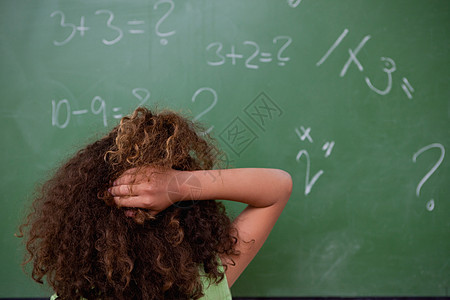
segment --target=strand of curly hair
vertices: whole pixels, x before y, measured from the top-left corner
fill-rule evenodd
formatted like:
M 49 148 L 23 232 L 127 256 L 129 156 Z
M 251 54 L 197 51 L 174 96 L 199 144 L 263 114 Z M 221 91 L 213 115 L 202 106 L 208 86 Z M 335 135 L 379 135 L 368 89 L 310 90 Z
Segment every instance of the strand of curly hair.
M 25 222 L 19 227 L 20 236 L 26 236 L 26 254 L 23 266 L 32 263 L 31 278 L 40 283 L 47 282 L 61 299 L 157 299 L 197 299 L 204 295 L 199 274 L 200 265 L 213 282 L 220 282 L 224 277 L 224 273 L 218 270 L 217 254 L 240 255 L 236 249 L 237 235 L 222 203 L 214 200 L 199 201 L 187 208 L 174 204 L 154 217 L 142 209 L 135 209 L 134 218 L 127 217 L 122 209 L 115 206 L 112 198 L 107 191 L 112 182 L 128 169 L 156 166 L 181 170 L 202 170 L 211 169 L 217 165 L 220 152 L 209 135 L 201 136 L 197 133 L 204 128 L 177 113 L 166 110 L 154 115 L 148 108 L 139 108 L 130 116 L 126 117 L 106 136 L 80 150 L 55 172 L 52 178 L 45 182 L 40 188 Z

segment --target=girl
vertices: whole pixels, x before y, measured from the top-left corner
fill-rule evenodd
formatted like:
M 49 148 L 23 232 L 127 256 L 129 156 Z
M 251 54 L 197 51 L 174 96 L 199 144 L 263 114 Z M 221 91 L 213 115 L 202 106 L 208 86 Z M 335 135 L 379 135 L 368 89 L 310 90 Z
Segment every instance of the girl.
M 197 134 L 204 128 L 176 113 L 167 110 L 156 114 L 145 108 L 139 108 L 130 116 L 125 118 L 106 136 L 82 149 L 62 166 L 51 179 L 44 183 L 33 203 L 33 209 L 19 230 L 27 235 L 26 247 L 28 254 L 24 263 L 32 262 L 32 278 L 42 284 L 44 277 L 56 293 L 52 298 L 71 299 L 231 299 L 230 288 L 261 248 L 290 197 L 292 186 L 291 176 L 282 170 L 254 168 L 230 169 L 216 169 L 221 154 L 211 137 Z M 221 202 L 213 199 L 231 200 L 246 203 L 247 207 L 231 222 Z

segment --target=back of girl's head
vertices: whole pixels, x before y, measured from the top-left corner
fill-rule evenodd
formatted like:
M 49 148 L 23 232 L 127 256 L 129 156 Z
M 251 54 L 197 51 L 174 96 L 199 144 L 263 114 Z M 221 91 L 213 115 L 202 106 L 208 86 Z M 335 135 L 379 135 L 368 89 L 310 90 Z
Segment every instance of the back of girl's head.
M 82 149 L 57 170 L 53 177 L 43 184 L 33 203 L 33 208 L 21 230 L 26 229 L 27 263 L 32 262 L 32 278 L 41 283 L 45 280 L 62 299 L 97 298 L 110 299 L 198 299 L 202 294 L 202 287 L 198 272 L 200 264 L 211 278 L 220 281 L 224 275 L 217 270 L 218 263 L 217 253 L 237 254 L 234 248 L 236 239 L 232 234 L 231 223 L 222 204 L 213 200 L 199 201 L 187 208 L 173 205 L 154 217 L 142 209 L 137 209 L 134 218 L 126 217 L 123 209 L 116 207 L 107 190 L 115 179 L 128 169 L 149 166 L 187 170 L 211 169 L 216 165 L 219 151 L 211 139 L 198 134 L 203 128 L 177 113 L 166 111 L 154 113 L 145 108 L 139 108 L 130 116 L 126 117 L 106 136 Z

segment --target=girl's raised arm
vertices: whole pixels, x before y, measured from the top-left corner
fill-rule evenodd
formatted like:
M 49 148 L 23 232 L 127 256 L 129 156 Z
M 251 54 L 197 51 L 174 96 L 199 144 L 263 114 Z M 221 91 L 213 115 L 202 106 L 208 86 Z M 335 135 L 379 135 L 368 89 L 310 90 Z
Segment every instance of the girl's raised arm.
M 188 200 L 205 200 L 218 199 L 235 201 L 249 204 L 233 222 L 239 237 L 236 248 L 241 252 L 239 256 L 228 257 L 222 254 L 221 260 L 226 263 L 233 259 L 235 264 L 228 264 L 226 275 L 230 288 L 240 275 L 255 256 L 264 243 L 289 199 L 292 189 L 292 178 L 287 172 L 277 169 L 255 168 L 243 168 L 214 170 L 178 171 L 171 169 L 166 172 L 155 171 L 150 168 L 145 171 L 145 175 L 137 176 L 126 174 L 119 178 L 110 190 L 116 203 L 120 206 L 131 207 L 139 207 L 152 210 L 155 215 L 176 202 Z M 198 184 L 192 190 L 192 186 L 180 184 L 176 186 L 177 193 L 171 193 L 173 183 L 183 183 L 189 181 Z

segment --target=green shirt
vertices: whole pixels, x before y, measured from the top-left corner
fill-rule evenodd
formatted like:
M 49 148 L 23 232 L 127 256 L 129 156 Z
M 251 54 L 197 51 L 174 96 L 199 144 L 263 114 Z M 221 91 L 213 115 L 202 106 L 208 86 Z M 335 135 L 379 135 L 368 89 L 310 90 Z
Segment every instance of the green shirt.
M 210 284 L 210 282 L 201 268 L 200 271 L 200 277 L 202 281 L 203 285 L 203 291 L 205 296 L 199 299 L 206 300 L 231 300 L 232 298 L 230 288 L 229 290 L 227 279 L 225 273 L 224 274 L 224 279 L 220 283 L 216 284 Z M 224 272 L 224 269 L 221 262 L 220 258 L 218 258 L 219 262 L 219 268 L 218 268 L 220 272 Z

